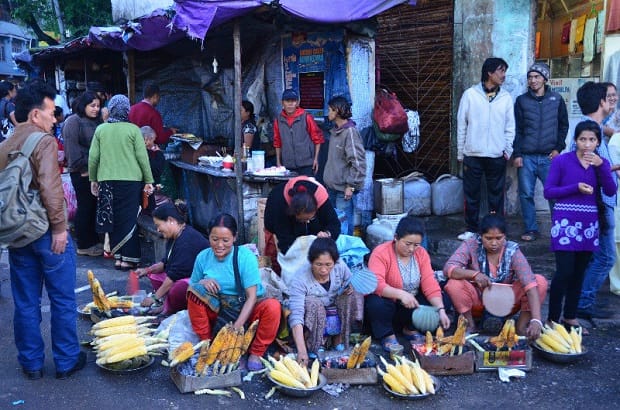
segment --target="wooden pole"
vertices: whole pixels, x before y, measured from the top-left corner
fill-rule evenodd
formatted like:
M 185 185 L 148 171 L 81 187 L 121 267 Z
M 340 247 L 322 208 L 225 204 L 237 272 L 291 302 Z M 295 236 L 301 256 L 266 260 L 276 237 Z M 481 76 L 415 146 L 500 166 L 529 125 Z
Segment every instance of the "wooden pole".
M 128 97 L 131 103 L 134 104 L 138 101 L 135 100 L 136 95 L 135 94 L 135 55 L 134 50 L 131 49 L 124 52 L 124 57 L 127 67 L 127 73 L 126 84 Z
M 241 103 L 241 58 L 240 35 L 239 21 L 235 20 L 233 36 L 234 44 L 234 128 L 233 126 L 235 154 L 236 191 L 238 210 L 237 220 L 238 226 L 238 244 L 245 243 L 246 239 L 245 234 L 243 198 L 243 169 L 241 160 L 242 156 L 241 123 L 240 111 Z

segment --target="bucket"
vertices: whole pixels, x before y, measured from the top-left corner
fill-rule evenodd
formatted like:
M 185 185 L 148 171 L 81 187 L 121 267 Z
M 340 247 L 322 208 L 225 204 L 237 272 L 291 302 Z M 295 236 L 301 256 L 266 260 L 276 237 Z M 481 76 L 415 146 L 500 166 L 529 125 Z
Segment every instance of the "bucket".
M 374 181 L 373 187 L 375 212 L 386 215 L 399 214 L 403 213 L 403 198 L 404 194 L 403 187 L 403 181 L 395 178 L 385 178 Z
M 404 185 L 404 212 L 408 212 L 410 215 L 421 216 L 431 215 L 431 185 L 420 175 L 422 174 L 416 172 L 402 178 Z
M 367 227 L 366 234 L 366 243 L 367 247 L 371 250 L 381 243 L 392 240 L 394 237 L 395 228 L 390 222 L 386 221 L 382 221 L 377 218 L 374 219 L 372 224 Z
M 439 216 L 459 213 L 463 212 L 464 203 L 463 184 L 462 179 L 448 174 L 444 174 L 437 178 L 437 179 L 431 186 L 432 208 L 432 213 Z
M 252 164 L 253 170 L 261 170 L 265 168 L 265 151 L 259 150 L 257 151 L 252 151 Z

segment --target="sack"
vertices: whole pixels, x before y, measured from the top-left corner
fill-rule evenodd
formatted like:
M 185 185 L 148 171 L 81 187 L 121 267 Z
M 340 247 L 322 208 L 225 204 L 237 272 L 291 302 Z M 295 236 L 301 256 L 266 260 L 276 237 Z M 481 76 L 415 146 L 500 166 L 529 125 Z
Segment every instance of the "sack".
M 48 230 L 49 224 L 47 212 L 41 201 L 38 190 L 31 189 L 30 184 L 32 180 L 32 171 L 29 160 L 31 153 L 45 134 L 41 132 L 30 134 L 21 151 L 14 151 L 9 154 L 9 162 L 5 169 L 0 171 L 0 247 L 12 247 L 16 248 L 25 246 L 39 238 Z
M 411 153 L 415 151 L 419 146 L 420 134 L 419 127 L 420 129 L 420 121 L 418 111 L 406 110 L 406 112 L 408 119 L 408 130 L 403 137 L 402 143 L 403 147 L 403 151 L 407 153 Z
M 403 107 L 394 93 L 390 93 L 388 90 L 379 87 L 375 99 L 375 103 L 373 113 L 373 119 L 377 124 L 380 131 L 385 133 L 396 134 L 403 134 L 408 131 L 408 121 L 407 116 Z M 382 139 L 378 136 L 380 140 Z

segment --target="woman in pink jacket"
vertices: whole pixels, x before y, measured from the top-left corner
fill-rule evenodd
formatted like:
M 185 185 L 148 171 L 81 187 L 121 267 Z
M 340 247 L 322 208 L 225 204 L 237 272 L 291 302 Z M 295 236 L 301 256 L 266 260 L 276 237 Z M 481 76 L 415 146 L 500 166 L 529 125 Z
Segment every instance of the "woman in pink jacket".
M 416 332 L 413 328 L 411 318 L 413 310 L 422 305 L 431 305 L 436 307 L 439 312 L 441 326 L 446 329 L 450 326 L 450 320 L 446 314 L 444 302 L 441 289 L 432 269 L 429 254 L 421 245 L 424 234 L 424 228 L 421 221 L 411 216 L 406 216 L 398 223 L 393 241 L 386 242 L 378 246 L 373 250 L 369 260 L 368 267 L 377 277 L 378 283 L 374 294 L 366 296 L 365 303 L 365 314 L 371 326 L 372 332 L 375 338 L 381 339 L 384 350 L 389 351 L 389 346 L 398 343 L 395 335 L 394 326 L 402 326 L 403 335 L 407 338 L 413 337 Z

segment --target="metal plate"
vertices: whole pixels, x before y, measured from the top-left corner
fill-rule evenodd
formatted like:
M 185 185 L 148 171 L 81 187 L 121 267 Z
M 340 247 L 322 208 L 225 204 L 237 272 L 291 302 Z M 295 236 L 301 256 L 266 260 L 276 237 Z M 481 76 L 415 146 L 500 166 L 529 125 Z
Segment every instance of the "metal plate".
M 100 368 L 113 373 L 122 374 L 127 374 L 137 372 L 146 368 L 150 366 L 154 363 L 155 359 L 154 356 L 149 356 L 149 360 L 140 366 L 133 368 L 121 369 L 117 369 L 109 367 L 109 365 L 104 365 L 96 363 Z
M 570 363 L 574 362 L 578 360 L 587 354 L 587 349 L 582 346 L 582 353 L 566 353 L 568 354 L 560 353 L 550 352 L 543 349 L 534 343 L 531 344 L 533 349 L 537 351 L 542 357 L 550 361 L 558 363 Z
M 267 375 L 270 381 L 274 383 L 279 389 L 282 393 L 294 397 L 308 397 L 318 390 L 319 390 L 327 384 L 327 378 L 323 375 L 319 373 L 318 380 L 318 384 L 316 387 L 305 389 L 301 389 L 287 386 L 273 379 L 267 371 Z
M 438 394 L 440 388 L 440 384 L 439 380 L 435 377 L 431 375 L 431 379 L 433 380 L 433 384 L 435 388 L 435 394 L 428 393 L 424 394 L 412 395 L 408 395 L 397 393 L 390 389 L 388 385 L 384 381 L 382 384 L 385 390 L 389 393 L 398 398 L 408 400 L 417 400 L 424 399 L 430 396 L 434 396 Z
M 514 293 L 510 284 L 493 283 L 490 287 L 485 288 L 482 295 L 483 304 L 486 310 L 494 316 L 503 317 L 507 316 L 512 311 L 515 301 Z

